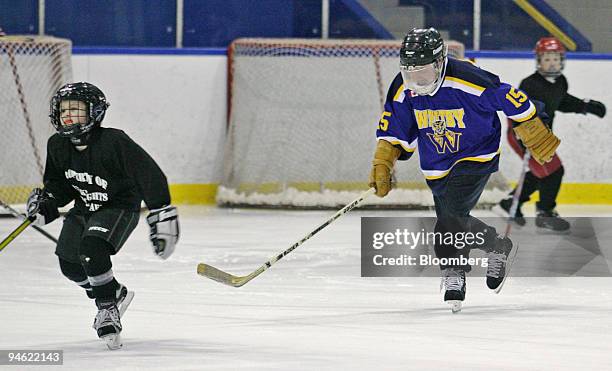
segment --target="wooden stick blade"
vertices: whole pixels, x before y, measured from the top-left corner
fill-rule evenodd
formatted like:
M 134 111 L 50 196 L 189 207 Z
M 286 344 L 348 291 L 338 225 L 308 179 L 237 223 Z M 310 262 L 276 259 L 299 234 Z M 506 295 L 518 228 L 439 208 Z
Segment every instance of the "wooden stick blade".
M 197 273 L 200 275 L 216 281 L 226 285 L 236 287 L 241 287 L 250 280 L 245 277 L 235 276 L 204 263 L 199 263 L 197 267 Z
M 353 201 L 345 206 L 329 219 L 308 234 L 302 239 L 281 253 L 276 255 L 254 271 L 246 276 L 235 276 L 204 263 L 198 264 L 197 271 L 198 274 L 221 283 L 234 287 L 241 287 L 269 268 L 275 263 L 294 250 L 306 241 L 340 217 L 360 204 L 367 197 L 375 193 L 375 188 L 370 188 Z

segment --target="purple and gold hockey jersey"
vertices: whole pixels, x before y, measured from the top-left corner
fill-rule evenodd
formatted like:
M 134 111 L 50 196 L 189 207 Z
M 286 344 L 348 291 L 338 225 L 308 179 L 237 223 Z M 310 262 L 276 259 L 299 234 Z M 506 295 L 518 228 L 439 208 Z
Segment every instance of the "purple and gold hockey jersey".
M 404 88 L 401 73 L 395 77 L 388 92 L 384 111 L 381 117 L 376 135 L 378 140 L 385 140 L 402 149 L 400 160 L 407 160 L 418 147 L 421 169 L 428 182 L 444 178 L 457 164 L 467 161 L 480 163 L 491 172 L 497 171 L 497 166 L 486 166 L 498 158 L 500 150 L 501 125 L 496 111 L 502 111 L 514 121 L 521 122 L 531 119 L 537 112 L 534 105 L 523 92 L 499 80 L 498 76 L 479 68 L 470 62 L 448 58 L 443 75 L 443 82 L 436 91 L 426 96 L 419 96 Z

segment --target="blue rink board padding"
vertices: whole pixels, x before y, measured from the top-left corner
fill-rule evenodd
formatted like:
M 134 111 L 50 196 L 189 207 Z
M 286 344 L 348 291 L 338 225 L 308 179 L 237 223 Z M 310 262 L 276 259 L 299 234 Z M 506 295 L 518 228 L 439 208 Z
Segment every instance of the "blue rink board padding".
M 0 0 L 0 27 L 8 34 L 38 34 L 38 0 Z
M 481 29 L 480 50 L 531 50 L 539 38 L 551 34 L 511 0 L 501 0 L 499 1 L 481 1 Z M 468 49 L 473 49 L 473 1 L 441 0 L 429 0 L 425 2 L 421 0 L 399 0 L 399 4 L 405 6 L 423 6 L 425 11 L 425 24 L 448 31 L 452 39 L 457 40 L 465 44 Z M 530 0 L 529 3 L 566 34 L 576 42 L 579 51 L 591 51 L 591 44 L 585 37 L 566 20 L 543 0 Z
M 576 43 L 577 46 L 576 51 L 585 51 L 587 52 L 592 50 L 592 43 L 579 31 L 544 0 L 529 0 L 530 4 L 534 6 L 540 13 L 558 27 L 563 32 Z
M 176 0 L 45 0 L 45 34 L 68 38 L 77 46 L 142 47 L 171 47 L 176 45 Z M 232 40 L 241 37 L 321 38 L 321 0 L 183 0 L 183 47 L 226 47 Z M 531 50 L 538 39 L 548 33 L 512 1 L 482 1 L 481 32 L 480 50 Z M 451 38 L 463 42 L 467 49 L 472 49 L 473 1 L 441 0 L 398 0 L 399 5 L 425 7 L 425 23 L 449 32 Z M 330 8 L 329 38 L 346 39 L 357 38 L 372 39 L 391 39 L 391 34 L 356 0 L 329 0 Z M 0 25 L 8 34 L 38 34 L 38 0 L 0 0 Z M 531 4 L 575 41 L 580 50 L 590 50 L 590 42 L 542 0 L 530 0 Z M 412 26 L 407 24 L 406 31 Z
M 144 47 L 171 47 L 176 45 L 176 0 L 45 0 L 45 34 L 71 39 L 75 46 Z M 235 38 L 246 37 L 321 38 L 321 0 L 183 0 L 183 47 L 225 47 Z M 382 39 L 391 37 L 390 33 L 356 0 L 330 0 L 330 13 L 329 36 L 333 38 L 367 38 Z M 0 0 L 0 25 L 9 34 L 38 34 L 38 0 Z
M 321 0 L 260 0 L 256 2 L 240 0 L 208 0 L 204 2 L 196 0 L 184 0 L 184 46 L 227 46 L 233 40 L 240 37 L 270 37 L 321 38 Z M 372 38 L 381 39 L 390 38 L 391 34 L 379 23 L 355 0 L 330 0 L 330 13 L 329 38 Z
M 117 46 L 143 46 L 170 47 L 175 46 L 176 34 L 175 26 L 176 22 L 176 0 L 114 0 L 110 1 L 88 0 L 46 0 L 45 5 L 46 14 L 45 21 L 47 34 L 71 39 L 74 45 Z

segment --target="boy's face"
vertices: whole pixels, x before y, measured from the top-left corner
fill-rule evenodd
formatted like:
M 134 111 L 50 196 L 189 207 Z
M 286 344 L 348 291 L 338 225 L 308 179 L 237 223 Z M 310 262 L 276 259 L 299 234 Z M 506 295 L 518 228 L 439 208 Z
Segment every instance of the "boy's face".
M 62 100 L 60 103 L 60 119 L 63 126 L 69 126 L 75 124 L 86 124 L 88 121 L 87 106 L 85 102 L 77 100 Z
M 561 72 L 562 67 L 562 63 L 561 54 L 557 52 L 550 52 L 546 53 L 542 53 L 539 58 L 540 69 L 544 72 L 549 73 L 557 73 Z

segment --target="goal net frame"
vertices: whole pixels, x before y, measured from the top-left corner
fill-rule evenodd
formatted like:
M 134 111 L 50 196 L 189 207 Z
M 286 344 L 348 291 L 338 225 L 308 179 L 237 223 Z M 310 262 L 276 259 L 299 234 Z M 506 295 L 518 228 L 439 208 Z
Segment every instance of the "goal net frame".
M 228 49 L 228 126 L 223 168 L 223 178 L 217 193 L 218 206 L 233 207 L 294 208 L 307 209 L 336 208 L 345 204 L 367 188 L 368 175 L 376 141 L 375 137 L 376 125 L 384 107 L 388 87 L 398 71 L 400 40 L 337 40 L 243 38 L 234 40 Z M 274 79 L 290 76 L 296 79 L 309 78 L 300 70 L 303 60 L 329 59 L 330 72 L 322 68 L 313 73 L 326 74 L 343 73 L 334 63 L 346 63 L 350 72 L 352 62 L 368 66 L 367 76 L 355 76 L 369 80 L 370 98 L 363 102 L 372 106 L 367 118 L 356 118 L 364 134 L 369 136 L 367 145 L 362 146 L 362 151 L 367 153 L 368 162 L 362 160 L 358 175 L 351 178 L 329 180 L 329 175 L 319 179 L 267 179 L 260 175 L 266 172 L 265 166 L 300 167 L 299 160 L 288 165 L 286 159 L 276 159 L 286 165 L 275 165 L 275 159 L 268 156 L 266 165 L 249 162 L 251 156 L 266 158 L 258 152 L 240 150 L 271 135 L 274 128 L 262 128 L 263 133 L 257 133 L 260 127 L 269 124 L 252 117 L 265 116 L 265 110 L 279 109 L 273 105 L 284 105 L 282 94 L 262 102 L 262 106 L 250 105 L 249 99 L 256 100 L 267 92 L 258 93 L 258 89 L 270 91 L 278 88 L 288 95 L 292 92 L 280 83 L 276 85 Z M 400 161 L 396 166 L 397 180 L 394 188 L 386 198 L 370 197 L 362 206 L 368 208 L 395 208 L 418 209 L 433 207 L 433 199 L 419 168 L 418 153 L 408 161 Z M 481 205 L 493 205 L 508 191 L 508 185 L 503 176 L 494 176 L 481 198 Z M 464 45 L 455 41 L 448 41 L 449 57 L 464 58 Z M 269 140 L 272 146 L 282 143 L 288 147 L 292 145 L 288 137 L 275 136 Z M 251 81 L 258 70 L 250 65 L 259 65 L 261 70 L 266 69 L 258 81 Z M 345 102 L 330 100 L 329 105 L 336 104 L 341 107 Z M 299 127 L 301 122 L 298 114 L 292 123 Z M 262 144 L 260 153 L 272 149 Z M 256 138 L 250 143 L 244 141 L 245 136 Z M 328 146 L 340 145 L 329 139 Z M 291 71 L 293 62 L 297 67 L 294 75 Z M 307 94 L 317 95 L 316 86 L 314 91 L 309 90 Z M 310 112 L 317 109 L 315 105 L 308 108 Z M 351 143 L 342 142 L 341 145 L 350 147 Z M 355 78 L 348 73 L 346 79 Z M 284 126 L 288 122 L 278 122 Z M 328 140 L 322 135 L 320 140 Z M 344 77 L 330 76 L 335 79 Z M 346 112 L 339 112 L 340 117 Z
M 42 185 L 47 140 L 55 132 L 48 118 L 50 97 L 63 85 L 72 79 L 71 51 L 72 45 L 70 40 L 46 36 L 18 35 L 10 36 L 0 36 L 0 84 L 4 87 L 0 94 L 0 111 L 3 130 L 3 137 L 0 144 L 3 148 L 0 169 L 0 201 L 8 205 L 21 205 L 25 203 L 32 188 Z

